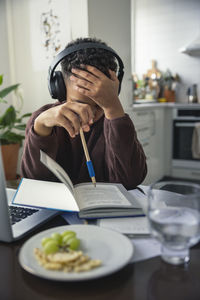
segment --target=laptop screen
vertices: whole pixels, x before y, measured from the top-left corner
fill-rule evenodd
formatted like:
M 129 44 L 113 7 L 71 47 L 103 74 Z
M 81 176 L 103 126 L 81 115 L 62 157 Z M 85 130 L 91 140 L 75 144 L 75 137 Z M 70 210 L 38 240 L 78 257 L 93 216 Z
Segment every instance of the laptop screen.
M 11 224 L 10 220 L 8 204 L 7 199 L 6 187 L 6 183 L 4 174 L 4 170 L 2 157 L 1 150 L 0 151 L 0 240 L 3 241 L 9 242 L 13 240 L 13 237 Z

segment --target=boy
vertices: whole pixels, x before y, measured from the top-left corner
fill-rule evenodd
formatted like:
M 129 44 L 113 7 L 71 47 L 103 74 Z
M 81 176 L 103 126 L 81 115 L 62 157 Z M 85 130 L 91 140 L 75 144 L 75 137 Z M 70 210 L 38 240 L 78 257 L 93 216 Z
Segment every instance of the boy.
M 63 76 L 66 88 L 66 101 L 59 103 L 45 105 L 33 114 L 27 125 L 25 142 L 21 168 L 22 176 L 35 179 L 57 181 L 57 178 L 40 162 L 40 158 L 39 150 L 41 149 L 59 163 L 66 171 L 74 184 L 90 181 L 80 137 L 79 134 L 80 126 L 84 131 L 90 157 L 94 167 L 96 180 L 98 182 L 106 182 L 121 183 L 128 189 L 133 189 L 144 180 L 147 172 L 146 159 L 142 148 L 137 138 L 134 126 L 128 115 L 125 113 L 118 97 L 118 92 L 119 82 L 116 75 L 117 65 L 114 56 L 109 52 L 103 49 L 93 48 L 79 50 L 66 56 L 61 62 Z M 66 48 L 86 42 L 91 43 L 98 42 L 105 46 L 105 43 L 95 39 L 88 38 L 80 39 L 68 44 Z

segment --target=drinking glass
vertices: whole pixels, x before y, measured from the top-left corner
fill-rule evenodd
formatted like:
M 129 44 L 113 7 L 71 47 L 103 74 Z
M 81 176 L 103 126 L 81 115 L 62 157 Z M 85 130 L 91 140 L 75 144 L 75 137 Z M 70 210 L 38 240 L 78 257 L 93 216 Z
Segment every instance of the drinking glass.
M 161 256 L 164 261 L 174 265 L 186 263 L 189 261 L 189 248 L 195 244 L 200 240 L 200 185 L 193 183 L 181 181 L 160 181 L 151 185 L 148 192 L 148 217 L 151 233 L 161 244 Z

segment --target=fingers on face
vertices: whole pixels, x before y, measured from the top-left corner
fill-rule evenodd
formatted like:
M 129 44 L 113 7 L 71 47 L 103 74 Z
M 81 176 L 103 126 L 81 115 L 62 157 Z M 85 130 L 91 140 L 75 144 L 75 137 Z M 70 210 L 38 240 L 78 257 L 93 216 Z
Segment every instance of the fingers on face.
M 94 95 L 91 93 L 95 92 L 96 88 L 100 88 L 103 81 L 107 80 L 111 80 L 118 83 L 118 79 L 116 75 L 115 71 L 109 70 L 110 75 L 111 77 L 110 79 L 103 73 L 96 68 L 92 66 L 87 65 L 83 67 L 88 71 L 86 71 L 78 69 L 72 69 L 72 72 L 78 76 L 71 75 L 70 80 L 74 83 L 73 88 L 82 94 L 83 94 L 90 97 L 90 96 Z
M 109 84 L 117 88 L 119 81 L 117 77 L 115 72 L 111 70 L 109 70 L 110 75 L 110 79 L 103 73 L 93 66 L 85 65 L 81 67 L 85 67 L 86 71 L 78 69 L 72 69 L 72 73 L 74 73 L 74 75 L 70 76 L 70 79 L 72 83 L 72 88 L 78 92 L 79 93 L 91 99 L 97 103 L 98 104 L 97 100 L 103 91 L 109 87 Z
M 90 89 L 92 88 L 93 84 L 89 81 L 73 76 L 71 76 L 70 79 L 75 85 L 75 86 L 84 87 L 84 88 L 89 90 Z
M 90 91 L 87 89 L 80 87 L 76 85 L 75 84 L 74 89 L 80 93 L 80 94 L 90 97 L 92 96 Z
M 87 65 L 82 66 L 88 71 L 94 75 L 95 77 L 100 78 L 104 78 L 106 75 L 102 72 L 93 66 Z
M 85 71 L 81 69 L 77 69 L 73 68 L 72 70 L 72 74 L 73 73 L 91 82 L 91 83 L 95 83 L 97 79 L 101 79 L 106 78 L 108 77 L 102 72 L 95 67 L 94 66 L 86 65 L 80 65 L 87 71 Z
M 79 69 L 72 69 L 72 73 L 76 74 L 79 77 L 73 76 L 76 77 L 72 79 L 74 79 L 74 81 L 78 79 L 79 78 L 85 80 L 83 81 L 88 81 L 90 83 L 95 83 L 98 78 L 98 77 L 93 74 L 90 73 L 86 71 Z M 72 75 L 70 78 L 71 80 Z
M 83 67 L 88 71 L 94 75 L 96 75 L 94 76 L 100 79 L 108 79 L 108 77 L 102 72 L 96 68 L 92 66 L 88 65 L 83 65 L 85 66 L 81 66 Z M 116 72 L 110 69 L 109 68 L 109 72 L 111 76 L 112 81 L 113 80 L 117 80 L 118 79 L 116 75 Z

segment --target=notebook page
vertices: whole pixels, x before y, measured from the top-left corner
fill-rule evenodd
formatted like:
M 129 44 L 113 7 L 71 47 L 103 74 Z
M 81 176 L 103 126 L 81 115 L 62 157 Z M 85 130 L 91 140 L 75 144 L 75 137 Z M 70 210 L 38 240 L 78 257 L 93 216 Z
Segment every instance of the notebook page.
M 123 218 L 112 218 L 100 219 L 97 224 L 98 226 L 117 231 L 121 233 L 128 234 L 149 234 L 150 232 L 149 228 L 148 223 L 147 217 L 127 217 Z
M 130 203 L 125 196 L 120 190 L 117 186 L 113 185 L 103 184 L 97 183 L 96 188 L 91 184 L 85 185 L 80 185 L 75 187 L 75 194 L 78 205 L 80 209 L 80 210 L 89 208 L 93 208 L 97 207 L 101 208 L 112 207 L 130 207 L 131 205 Z
M 17 204 L 29 206 L 33 206 L 43 208 L 49 208 L 57 210 L 75 211 L 79 211 L 77 204 L 72 194 L 65 184 L 57 182 L 53 182 L 36 180 L 31 179 L 23 178 L 20 184 L 13 200 L 13 204 Z
M 41 150 L 40 151 L 40 159 L 43 164 L 51 171 L 53 172 L 55 176 L 69 188 L 72 194 L 74 194 L 74 189 L 73 184 L 68 175 L 62 167 L 55 161 L 45 153 Z

